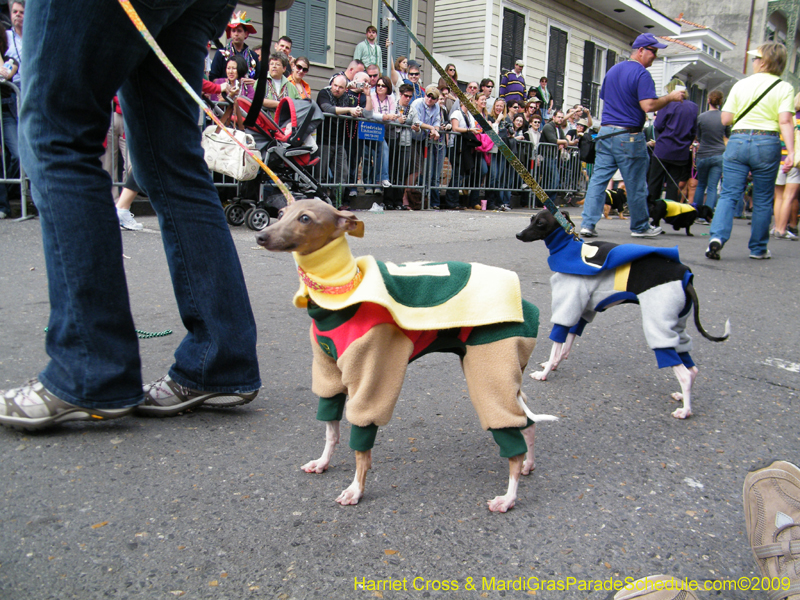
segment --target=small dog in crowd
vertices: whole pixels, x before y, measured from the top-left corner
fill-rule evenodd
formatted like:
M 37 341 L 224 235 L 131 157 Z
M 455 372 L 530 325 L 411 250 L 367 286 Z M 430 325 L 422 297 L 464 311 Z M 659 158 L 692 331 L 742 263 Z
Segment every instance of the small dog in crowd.
M 318 200 L 299 200 L 281 210 L 279 220 L 256 235 L 259 244 L 272 252 L 293 252 L 301 282 L 293 302 L 312 316 L 311 339 L 313 353 L 312 390 L 320 397 L 317 419 L 326 422 L 326 441 L 322 456 L 301 467 L 310 474 L 326 471 L 339 438 L 339 424 L 345 410 L 351 424 L 350 445 L 356 456 L 355 480 L 336 499 L 342 505 L 357 504 L 363 495 L 378 426 L 387 425 L 398 400 L 408 364 L 428 352 L 453 352 L 460 356 L 471 398 L 484 429 L 489 429 L 509 463 L 509 483 L 507 493 L 488 502 L 490 511 L 505 512 L 514 506 L 520 476 L 534 469 L 535 422 L 558 420 L 550 415 L 535 415 L 527 408 L 521 387 L 522 375 L 535 345 L 538 328 L 538 308 L 522 299 L 517 273 L 474 263 L 382 263 L 369 256 L 353 258 L 344 234 L 362 237 L 365 225 L 352 214 Z
M 611 219 L 610 213 L 612 209 L 617 211 L 617 213 L 620 219 L 625 220 L 626 218 L 623 213 L 627 202 L 627 197 L 625 188 L 619 188 L 614 190 L 606 190 L 605 194 L 606 196 L 603 211 L 603 215 L 605 219 Z
M 662 220 L 671 225 L 676 232 L 685 227 L 687 236 L 693 236 L 689 229 L 697 219 L 704 219 L 710 223 L 713 218 L 714 210 L 705 205 L 696 210 L 693 205 L 685 203 L 680 203 L 669 200 L 663 200 L 659 199 L 648 203 L 648 210 L 654 227 L 658 227 Z
M 661 248 L 632 244 L 618 245 L 606 242 L 585 243 L 566 233 L 549 211 L 543 210 L 531 219 L 530 225 L 515 237 L 524 242 L 544 240 L 550 252 L 548 263 L 554 273 L 551 278 L 553 328 L 550 337 L 554 344 L 548 361 L 542 364 L 544 369 L 530 375 L 535 379 L 543 381 L 570 353 L 575 337 L 581 335 L 586 324 L 592 321 L 596 313 L 618 304 L 630 302 L 640 304 L 646 340 L 656 355 L 659 368 L 672 366 L 682 391 L 672 394 L 673 399 L 683 401 L 683 406 L 672 413 L 675 418 L 684 419 L 691 415 L 691 388 L 699 371 L 690 357 L 691 339 L 685 329 L 692 307 L 696 327 L 709 341 L 720 342 L 729 338 L 730 326 L 727 321 L 723 337 L 710 336 L 703 328 L 699 319 L 697 295 L 692 284 L 692 271 L 680 262 L 676 248 Z

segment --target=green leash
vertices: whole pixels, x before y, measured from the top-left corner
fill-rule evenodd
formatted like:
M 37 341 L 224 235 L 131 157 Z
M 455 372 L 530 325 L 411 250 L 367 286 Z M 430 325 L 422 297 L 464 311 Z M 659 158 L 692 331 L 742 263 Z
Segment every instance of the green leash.
M 173 331 L 169 329 L 159 332 L 146 332 L 139 329 L 135 330 L 139 339 L 148 339 L 162 337 L 167 336 L 173 333 Z M 45 326 L 44 330 L 45 334 L 49 328 Z
M 440 75 L 447 83 L 450 89 L 467 108 L 509 163 L 517 172 L 547 209 L 553 214 L 557 221 L 564 229 L 568 233 L 579 239 L 579 233 L 573 224 L 567 220 L 512 151 L 492 128 L 489 124 L 425 47 L 420 42 L 409 28 L 390 5 L 388 0 L 383 0 L 384 4 L 399 24 L 405 28 L 409 36 Z

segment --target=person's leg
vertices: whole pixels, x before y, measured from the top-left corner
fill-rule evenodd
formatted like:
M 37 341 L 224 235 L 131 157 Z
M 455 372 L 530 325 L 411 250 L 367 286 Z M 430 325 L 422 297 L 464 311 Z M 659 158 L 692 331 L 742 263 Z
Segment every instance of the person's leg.
M 650 229 L 649 214 L 647 206 L 647 174 L 649 166 L 649 158 L 644 136 L 641 132 L 632 136 L 626 135 L 617 136 L 621 138 L 612 147 L 626 187 L 630 217 L 630 231 L 635 232 L 643 232 Z
M 730 139 L 724 155 L 724 175 L 721 194 L 718 200 L 709 233 L 709 237 L 711 241 L 717 240 L 721 247 L 730 239 L 735 211 L 745 189 L 750 168 L 748 162 L 750 140 L 749 136 L 734 134 Z
M 788 173 L 787 182 L 782 193 L 782 202 L 778 206 L 778 197 L 776 193 L 776 200 L 774 212 L 776 236 L 783 236 L 786 234 L 790 216 L 791 208 L 800 188 L 800 184 L 788 181 L 796 181 L 800 176 L 796 167 Z
M 713 157 L 698 158 L 696 162 L 697 172 L 697 185 L 693 199 L 694 206 L 698 209 L 705 204 L 705 196 L 708 183 L 709 175 L 712 164 Z
M 601 217 L 605 200 L 605 192 L 607 187 L 618 168 L 616 157 L 612 151 L 612 142 L 614 138 L 604 140 L 600 139 L 596 144 L 596 154 L 593 172 L 587 188 L 582 214 L 582 225 L 581 229 L 594 233 L 595 226 Z M 615 132 L 616 130 L 609 127 L 600 129 L 600 136 Z
M 718 197 L 718 188 L 723 172 L 723 155 L 713 156 L 710 160 L 711 164 L 708 173 L 706 192 L 706 205 L 713 210 L 715 209 Z
M 650 160 L 647 175 L 647 187 L 648 191 L 647 202 L 651 203 L 658 199 L 661 199 L 663 191 L 665 171 L 662 161 L 653 154 Z
M 759 256 L 767 253 L 767 245 L 769 238 L 769 230 L 773 213 L 773 186 L 781 158 L 781 148 L 779 138 L 770 136 L 758 136 L 760 139 L 751 145 L 751 171 L 754 183 L 752 205 L 751 235 L 748 246 L 752 255 Z
M 12 178 L 10 160 L 6 160 L 4 151 L 5 141 L 11 132 L 12 126 L 15 134 L 16 134 L 17 121 L 10 112 L 10 105 L 4 102 L 0 107 L 2 111 L 2 118 L 0 118 L 0 154 L 0 159 L 5 169 L 0 169 L 0 176 L 4 179 Z M 11 216 L 11 207 L 8 198 L 8 192 L 6 183 L 0 183 L 0 218 L 6 218 Z

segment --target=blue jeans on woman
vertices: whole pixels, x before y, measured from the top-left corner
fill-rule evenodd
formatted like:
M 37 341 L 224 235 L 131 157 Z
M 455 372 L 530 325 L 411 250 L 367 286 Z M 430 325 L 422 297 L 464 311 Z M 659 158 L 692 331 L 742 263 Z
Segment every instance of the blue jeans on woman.
M 701 158 L 696 159 L 697 178 L 698 182 L 693 201 L 696 208 L 698 208 L 704 204 L 713 210 L 716 206 L 718 194 L 718 185 L 723 173 L 723 155 L 718 155 Z M 704 197 L 707 193 L 707 198 L 704 203 Z
M 499 151 L 493 154 L 489 175 L 489 188 L 495 188 L 510 187 L 510 166 L 503 155 Z M 511 191 L 507 189 L 505 190 L 491 190 L 487 192 L 490 205 L 496 206 L 498 203 L 510 207 L 511 201 Z
M 746 188 L 748 173 L 752 173 L 753 181 L 753 205 L 750 237 L 748 246 L 751 254 L 760 256 L 766 252 L 774 200 L 774 185 L 781 159 L 781 144 L 778 136 L 741 134 L 734 133 L 730 138 L 724 154 L 724 176 L 721 192 L 709 233 L 710 239 L 717 239 L 724 245 L 730 239 L 736 208 Z
M 51 359 L 38 378 L 50 392 L 70 403 L 89 408 L 126 408 L 143 400 L 140 356 L 123 264 L 121 233 L 112 195 L 111 179 L 101 166 L 112 98 L 118 91 L 129 132 L 129 148 L 138 181 L 157 212 L 178 309 L 187 331 L 176 352 L 169 376 L 180 385 L 206 391 L 247 393 L 261 387 L 256 352 L 256 328 L 238 256 L 200 145 L 201 134 L 197 123 L 198 107 L 155 56 L 117 3 L 100 0 L 87 0 L 78 12 L 70 2 L 40 0 L 27 4 L 23 50 L 26 60 L 20 120 L 20 153 L 40 215 L 51 308 L 45 348 Z M 197 93 L 201 88 L 207 40 L 220 36 L 235 7 L 226 0 L 151 0 L 132 3 L 163 50 Z M 165 282 L 151 281 L 155 293 L 166 293 Z M 92 31 L 92 35 L 75 35 L 75 31 Z

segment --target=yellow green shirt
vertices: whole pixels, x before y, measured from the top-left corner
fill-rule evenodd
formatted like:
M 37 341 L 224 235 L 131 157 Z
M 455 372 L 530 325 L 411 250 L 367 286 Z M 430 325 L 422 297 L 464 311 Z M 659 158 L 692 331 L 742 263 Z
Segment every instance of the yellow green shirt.
M 781 82 L 771 90 L 740 120 L 734 124 L 732 134 L 739 130 L 746 130 L 779 131 L 778 115 L 782 112 L 794 113 L 794 90 L 790 83 Z M 735 119 L 742 113 L 778 78 L 774 75 L 767 73 L 758 73 L 736 83 L 731 90 L 721 111 L 733 113 Z

